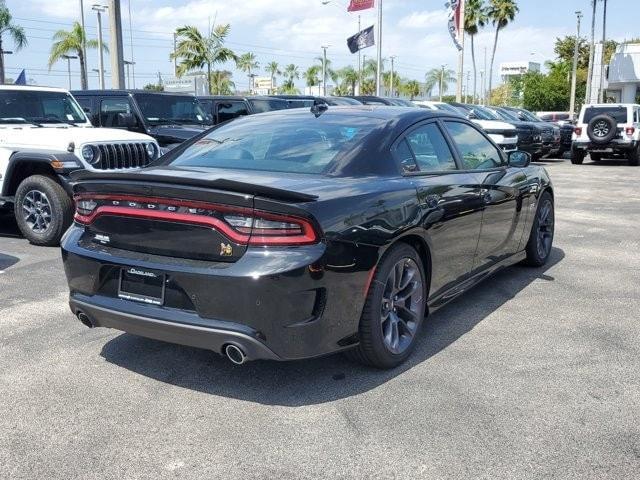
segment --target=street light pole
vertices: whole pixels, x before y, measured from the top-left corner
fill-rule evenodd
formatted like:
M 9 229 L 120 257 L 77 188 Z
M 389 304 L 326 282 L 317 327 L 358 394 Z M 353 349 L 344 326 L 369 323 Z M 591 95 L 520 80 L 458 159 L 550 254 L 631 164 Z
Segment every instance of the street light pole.
M 390 57 L 391 62 L 390 83 L 390 96 L 394 98 L 394 62 L 396 57 L 395 55 Z
M 585 103 L 591 103 L 593 74 L 595 46 L 595 28 L 596 24 L 597 4 L 597 0 L 591 0 L 592 6 L 592 10 L 591 37 L 589 53 L 589 60 L 587 78 L 587 82 L 585 98 Z
M 71 65 L 70 61 L 73 59 L 77 59 L 79 57 L 75 56 L 67 55 L 62 55 L 62 59 L 63 58 L 67 60 L 68 68 L 68 78 L 69 90 L 73 89 L 72 88 L 71 71 Z
M 442 65 L 441 68 L 440 80 L 439 87 L 439 101 L 442 102 L 443 96 L 443 91 L 442 93 L 443 86 L 444 74 L 446 65 Z
M 379 96 L 381 95 L 381 89 L 382 67 L 382 0 L 377 0 L 378 6 L 378 27 L 377 50 L 377 61 L 376 84 L 376 95 Z
M 351 92 L 355 95 L 360 95 L 361 87 L 361 83 L 362 79 L 361 74 L 361 51 L 362 50 L 358 49 L 358 92 Z M 358 33 L 360 33 L 361 29 L 361 15 L 358 15 Z
M 464 60 L 465 34 L 465 2 L 466 1 L 462 0 L 460 6 L 460 40 L 461 48 L 459 52 L 457 80 L 456 99 L 457 103 L 462 101 Z
M 96 11 L 97 16 L 98 32 L 98 39 L 99 61 L 99 86 L 102 91 L 105 87 L 104 70 L 103 41 L 102 28 L 102 23 L 101 14 L 106 11 L 106 6 L 96 4 L 92 6 L 92 10 Z
M 323 51 L 322 64 L 322 70 L 323 96 L 327 95 L 326 85 L 327 77 L 326 66 L 327 56 L 327 52 L 328 46 L 322 46 Z
M 82 55 L 84 60 L 81 64 L 81 75 L 86 81 L 80 83 L 84 83 L 88 82 L 87 69 L 86 43 L 86 35 L 85 24 L 84 9 L 83 0 L 80 0 L 80 7 L 81 25 L 83 37 L 82 38 Z M 81 86 L 82 90 L 87 88 L 87 84 L 82 84 Z
M 605 66 L 605 57 L 606 35 L 607 6 L 607 0 L 604 0 L 603 21 L 602 39 L 601 74 L 600 79 L 599 94 L 598 99 L 599 103 L 604 103 L 604 88 Z
M 582 11 L 576 11 L 577 21 L 577 34 L 574 47 L 574 54 L 572 72 L 571 94 L 569 111 L 570 109 L 571 118 L 574 118 L 575 113 L 575 109 L 577 74 L 578 55 L 579 51 L 580 39 L 580 34 L 581 20 L 583 16 Z
M 131 79 L 130 75 L 129 66 L 130 66 L 135 69 L 135 62 L 126 60 L 125 59 L 124 64 L 126 68 L 127 86 L 127 88 L 131 88 Z M 134 79 L 135 77 L 135 72 L 134 74 Z M 134 87 L 135 89 L 135 85 L 134 83 Z

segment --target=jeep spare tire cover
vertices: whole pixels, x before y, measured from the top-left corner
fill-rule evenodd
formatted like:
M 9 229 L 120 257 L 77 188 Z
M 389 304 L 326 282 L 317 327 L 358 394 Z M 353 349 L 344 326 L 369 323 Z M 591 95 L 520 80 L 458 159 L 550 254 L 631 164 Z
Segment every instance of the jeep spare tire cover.
M 606 114 L 600 114 L 592 118 L 587 127 L 587 134 L 589 138 L 593 143 L 604 144 L 613 140 L 617 133 L 617 123 L 615 119 Z

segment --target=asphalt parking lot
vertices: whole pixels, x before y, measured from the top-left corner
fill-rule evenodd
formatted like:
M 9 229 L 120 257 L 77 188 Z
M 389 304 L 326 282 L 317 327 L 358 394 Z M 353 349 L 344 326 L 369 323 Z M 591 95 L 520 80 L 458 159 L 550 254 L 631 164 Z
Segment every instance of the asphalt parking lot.
M 577 166 L 559 160 L 545 162 L 555 183 L 557 219 L 555 248 L 549 265 L 542 269 L 511 267 L 430 317 L 417 350 L 408 365 L 387 373 L 354 365 L 341 356 L 295 363 L 254 362 L 240 367 L 210 352 L 158 342 L 104 329 L 87 330 L 70 313 L 66 302 L 67 292 L 58 249 L 33 247 L 20 237 L 9 216 L 0 217 L 0 478 L 49 479 L 140 478 L 483 478 L 638 479 L 640 458 L 640 170 L 615 161 Z

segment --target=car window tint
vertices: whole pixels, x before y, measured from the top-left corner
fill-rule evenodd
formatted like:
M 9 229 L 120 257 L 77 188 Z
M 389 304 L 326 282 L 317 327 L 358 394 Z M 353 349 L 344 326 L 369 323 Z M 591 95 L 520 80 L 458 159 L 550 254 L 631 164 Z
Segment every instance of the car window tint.
M 617 123 L 627 123 L 627 107 L 605 106 L 607 107 L 588 107 L 585 111 L 583 123 L 589 123 L 594 117 L 598 115 L 605 114 L 610 116 L 615 119 Z
M 445 123 L 447 128 L 459 150 L 462 157 L 463 165 L 466 170 L 480 170 L 498 167 L 504 164 L 498 149 L 491 144 L 488 139 L 477 130 L 469 125 L 463 123 L 447 121 Z
M 229 120 L 245 115 L 249 115 L 248 109 L 246 105 L 243 101 L 226 101 L 218 104 L 218 120 L 220 123 Z
M 395 153 L 397 158 L 399 162 L 403 173 L 411 173 L 419 171 L 416 161 L 412 152 L 405 138 L 396 146 Z
M 454 158 L 443 135 L 438 127 L 434 122 L 417 128 L 407 135 L 407 141 L 414 155 L 420 171 L 422 172 L 456 170 L 456 166 Z
M 101 100 L 100 109 L 100 122 L 101 126 L 114 128 L 120 126 L 119 114 L 131 114 L 131 107 L 127 98 L 109 98 Z

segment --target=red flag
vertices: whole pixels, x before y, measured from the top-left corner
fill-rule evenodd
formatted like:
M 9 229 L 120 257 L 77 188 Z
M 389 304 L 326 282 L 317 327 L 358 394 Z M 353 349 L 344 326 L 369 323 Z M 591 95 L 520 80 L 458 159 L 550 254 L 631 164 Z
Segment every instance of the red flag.
M 348 12 L 358 11 L 373 8 L 375 0 L 351 0 L 348 8 Z

